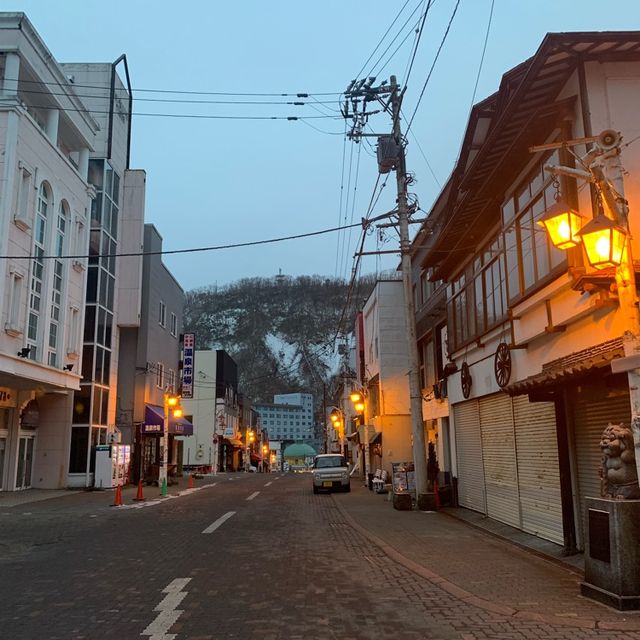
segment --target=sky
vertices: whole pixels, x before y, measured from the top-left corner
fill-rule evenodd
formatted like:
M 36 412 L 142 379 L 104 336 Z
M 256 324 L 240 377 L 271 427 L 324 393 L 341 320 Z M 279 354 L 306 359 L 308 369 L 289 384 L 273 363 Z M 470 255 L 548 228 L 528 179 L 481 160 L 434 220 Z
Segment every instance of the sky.
M 371 207 L 372 217 L 394 209 L 395 179 L 392 173 L 381 190 L 372 140 L 358 144 L 345 139 L 345 122 L 339 111 L 340 97 L 352 79 L 375 75 L 374 86 L 394 75 L 405 89 L 403 130 L 416 110 L 407 145 L 407 168 L 417 179 L 410 189 L 427 212 L 455 165 L 471 105 L 497 90 L 502 74 L 534 54 L 547 31 L 640 30 L 639 0 L 460 0 L 447 35 L 443 37 L 459 0 L 432 0 L 416 50 L 416 31 L 429 0 L 248 0 L 222 1 L 112 0 L 108 3 L 83 0 L 6 1 L 4 10 L 24 11 L 58 62 L 111 62 L 126 53 L 135 94 L 130 166 L 147 171 L 146 220 L 158 228 L 167 251 L 254 242 L 310 233 L 358 223 Z M 286 241 L 236 248 L 164 256 L 164 262 L 185 290 L 229 284 L 242 278 L 309 275 L 350 278 L 361 230 L 355 228 Z M 392 250 L 398 247 L 398 235 L 392 228 L 373 232 L 365 240 L 364 251 Z M 363 256 L 358 269 L 365 274 L 397 267 L 398 257 L 393 254 Z M 392 127 L 388 115 L 381 113 L 370 116 L 370 131 L 387 134 Z M 309 93 L 302 106 L 291 105 L 297 93 Z M 291 116 L 306 117 L 297 121 L 282 119 Z

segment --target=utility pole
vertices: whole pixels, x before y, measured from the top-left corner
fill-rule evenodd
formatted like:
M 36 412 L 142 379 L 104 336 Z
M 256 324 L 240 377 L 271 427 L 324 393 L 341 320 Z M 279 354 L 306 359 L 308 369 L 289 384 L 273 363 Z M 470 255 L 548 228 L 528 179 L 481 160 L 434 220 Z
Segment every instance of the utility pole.
M 384 109 L 391 114 L 393 126 L 392 133 L 397 153 L 392 163 L 396 173 L 397 193 L 397 213 L 400 242 L 401 266 L 404 295 L 404 310 L 409 362 L 408 380 L 409 384 L 411 424 L 412 430 L 412 447 L 416 485 L 416 499 L 418 508 L 426 507 L 427 482 L 425 437 L 422 410 L 422 397 L 419 376 L 419 359 L 415 321 L 415 306 L 413 294 L 409 231 L 409 216 L 413 209 L 409 206 L 407 190 L 408 178 L 406 171 L 404 144 L 400 123 L 402 95 L 395 76 L 391 76 L 389 84 L 383 82 L 377 87 L 371 87 L 376 78 L 352 82 L 344 94 L 351 102 L 345 102 L 343 113 L 345 118 L 351 116 L 355 123 L 349 137 L 357 140 L 364 136 L 383 137 L 378 134 L 363 133 L 362 129 L 367 122 L 368 116 L 375 112 L 366 112 L 367 102 L 380 101 Z M 387 96 L 388 100 L 385 105 L 381 98 Z M 349 114 L 349 105 L 353 112 Z M 360 111 L 360 98 L 362 106 Z

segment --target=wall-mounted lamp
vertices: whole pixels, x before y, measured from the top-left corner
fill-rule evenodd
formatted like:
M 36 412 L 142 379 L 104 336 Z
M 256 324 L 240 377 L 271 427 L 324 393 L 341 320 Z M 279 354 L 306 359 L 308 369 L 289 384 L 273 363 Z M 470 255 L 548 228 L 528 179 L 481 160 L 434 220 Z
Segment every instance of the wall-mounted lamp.
M 560 249 L 568 249 L 576 246 L 580 241 L 580 237 L 579 233 L 582 224 L 583 216 L 559 199 L 555 204 L 550 207 L 538 221 L 539 225 L 545 228 L 554 246 Z
M 71 363 L 64 365 L 63 368 L 65 371 L 72 371 L 74 365 L 72 364 L 74 363 Z
M 621 265 L 626 237 L 626 231 L 605 215 L 600 214 L 587 223 L 579 232 L 590 264 L 597 269 L 603 269 L 609 267 L 616 267 Z
M 25 358 L 29 357 L 28 356 L 31 351 L 31 347 L 24 347 L 17 353 L 18 357 Z

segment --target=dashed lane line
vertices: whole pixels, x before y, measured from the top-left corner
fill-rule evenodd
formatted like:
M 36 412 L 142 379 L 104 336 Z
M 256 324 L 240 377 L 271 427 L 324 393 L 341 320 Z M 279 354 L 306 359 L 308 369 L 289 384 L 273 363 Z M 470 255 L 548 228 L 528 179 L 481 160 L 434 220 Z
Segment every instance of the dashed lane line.
M 192 578 L 176 578 L 164 588 L 162 592 L 166 594 L 162 601 L 154 608 L 154 612 L 158 612 L 156 617 L 145 629 L 140 635 L 143 636 L 149 636 L 151 640 L 175 640 L 176 634 L 167 633 L 179 618 L 184 611 L 176 608 L 182 601 L 187 596 L 187 592 L 183 590 Z
M 252 500 L 258 495 L 259 495 L 260 491 L 256 491 L 246 498 L 247 501 Z
M 263 486 L 267 487 L 271 485 L 272 483 L 272 481 L 268 482 Z
M 230 511 L 225 514 L 219 518 L 205 529 L 201 532 L 204 534 L 210 534 L 218 528 L 236 513 L 235 511 Z

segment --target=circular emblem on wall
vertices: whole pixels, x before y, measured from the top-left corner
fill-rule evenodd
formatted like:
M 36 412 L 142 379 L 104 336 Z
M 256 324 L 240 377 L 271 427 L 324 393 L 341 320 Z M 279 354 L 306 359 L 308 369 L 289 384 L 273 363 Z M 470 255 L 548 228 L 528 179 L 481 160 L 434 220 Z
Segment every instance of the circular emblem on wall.
M 512 361 L 509 346 L 502 341 L 498 346 L 495 356 L 494 363 L 494 371 L 497 384 L 502 388 L 506 386 L 510 379 L 512 368 Z
M 469 397 L 471 389 L 472 383 L 472 379 L 469 368 L 468 363 L 464 362 L 461 367 L 461 382 L 462 392 L 465 399 Z

